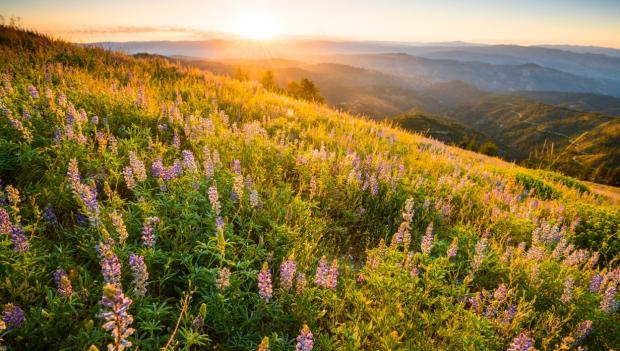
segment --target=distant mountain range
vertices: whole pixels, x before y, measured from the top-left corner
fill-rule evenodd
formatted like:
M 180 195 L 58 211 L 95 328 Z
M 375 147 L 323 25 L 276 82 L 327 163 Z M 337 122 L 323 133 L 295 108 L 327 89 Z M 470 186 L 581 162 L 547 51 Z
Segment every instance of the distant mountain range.
M 358 42 L 340 42 L 321 40 L 297 40 L 281 41 L 270 44 L 248 40 L 212 40 L 203 42 L 100 43 L 95 45 L 130 52 L 148 52 L 165 55 L 192 66 L 230 76 L 240 67 L 251 79 L 259 80 L 266 70 L 272 71 L 279 86 L 283 88 L 291 81 L 308 78 L 314 81 L 328 104 L 349 112 L 366 115 L 376 119 L 389 119 L 405 128 L 427 134 L 440 140 L 460 146 L 491 141 L 496 144 L 498 155 L 506 159 L 537 166 L 554 168 L 584 179 L 620 185 L 620 57 L 616 57 L 614 49 L 581 47 L 528 47 L 509 45 L 484 45 L 461 43 L 442 43 L 430 45 L 413 45 L 405 43 Z
M 266 70 L 271 70 L 282 89 L 290 81 L 308 78 L 314 81 L 329 104 L 349 112 L 363 114 L 378 119 L 388 118 L 405 128 L 429 135 L 445 142 L 462 146 L 475 137 L 479 144 L 489 140 L 497 145 L 499 155 L 506 159 L 542 166 L 549 163 L 569 174 L 583 178 L 616 184 L 620 183 L 620 153 L 620 99 L 604 95 L 540 91 L 517 91 L 509 93 L 496 93 L 483 90 L 462 81 L 444 81 L 434 82 L 403 74 L 390 74 L 371 69 L 333 63 L 308 64 L 293 60 L 272 59 L 268 60 L 225 60 L 221 61 L 189 60 L 186 64 L 217 73 L 232 76 L 239 67 L 252 79 L 259 80 Z M 392 68 L 390 72 L 399 73 Z

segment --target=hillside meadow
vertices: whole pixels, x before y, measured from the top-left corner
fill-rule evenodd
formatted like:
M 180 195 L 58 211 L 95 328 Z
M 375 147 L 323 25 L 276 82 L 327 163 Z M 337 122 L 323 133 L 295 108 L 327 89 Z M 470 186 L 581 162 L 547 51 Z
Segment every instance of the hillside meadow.
M 453 147 L 393 127 L 266 91 L 255 81 L 243 82 L 178 65 L 160 58 L 137 58 L 95 48 L 85 48 L 5 25 L 0 30 L 0 269 L 1 343 L 8 350 L 370 350 L 610 350 L 620 346 L 620 315 L 618 311 L 620 207 L 578 180 L 556 173 L 530 169 Z

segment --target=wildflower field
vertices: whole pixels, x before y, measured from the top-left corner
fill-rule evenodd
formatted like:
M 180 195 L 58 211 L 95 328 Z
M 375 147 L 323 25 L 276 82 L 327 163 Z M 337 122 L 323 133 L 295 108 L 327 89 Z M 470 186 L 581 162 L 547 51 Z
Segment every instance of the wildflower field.
M 0 30 L 0 266 L 1 345 L 9 350 L 460 350 L 608 350 L 620 348 L 619 284 L 620 208 L 576 180 L 557 173 L 527 169 L 327 108 L 268 92 L 258 82 L 232 80 L 155 57 L 135 57 L 66 43 L 4 25 Z

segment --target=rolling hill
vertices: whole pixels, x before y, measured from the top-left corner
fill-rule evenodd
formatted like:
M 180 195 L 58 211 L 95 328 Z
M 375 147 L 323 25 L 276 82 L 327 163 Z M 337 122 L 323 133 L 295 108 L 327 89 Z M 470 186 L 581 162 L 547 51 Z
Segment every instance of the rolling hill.
M 283 350 L 502 350 L 525 344 L 543 350 L 583 347 L 593 351 L 608 350 L 620 344 L 620 316 L 617 293 L 620 282 L 620 208 L 600 190 L 559 173 L 531 169 L 447 145 L 433 139 L 317 104 L 268 91 L 254 81 L 239 81 L 158 57 L 136 56 L 74 45 L 11 26 L 0 26 L 0 302 L 2 306 L 0 346 L 12 350 Z

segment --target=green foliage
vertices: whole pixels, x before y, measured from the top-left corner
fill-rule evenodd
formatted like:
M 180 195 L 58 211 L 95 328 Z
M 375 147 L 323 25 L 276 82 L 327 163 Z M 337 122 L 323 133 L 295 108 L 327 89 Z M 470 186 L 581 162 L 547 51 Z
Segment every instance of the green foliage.
M 561 193 L 555 189 L 550 185 L 547 184 L 542 180 L 530 175 L 523 173 L 517 173 L 516 178 L 517 182 L 524 186 L 526 189 L 534 192 L 534 195 L 546 200 L 551 199 L 557 199 L 561 197 Z

